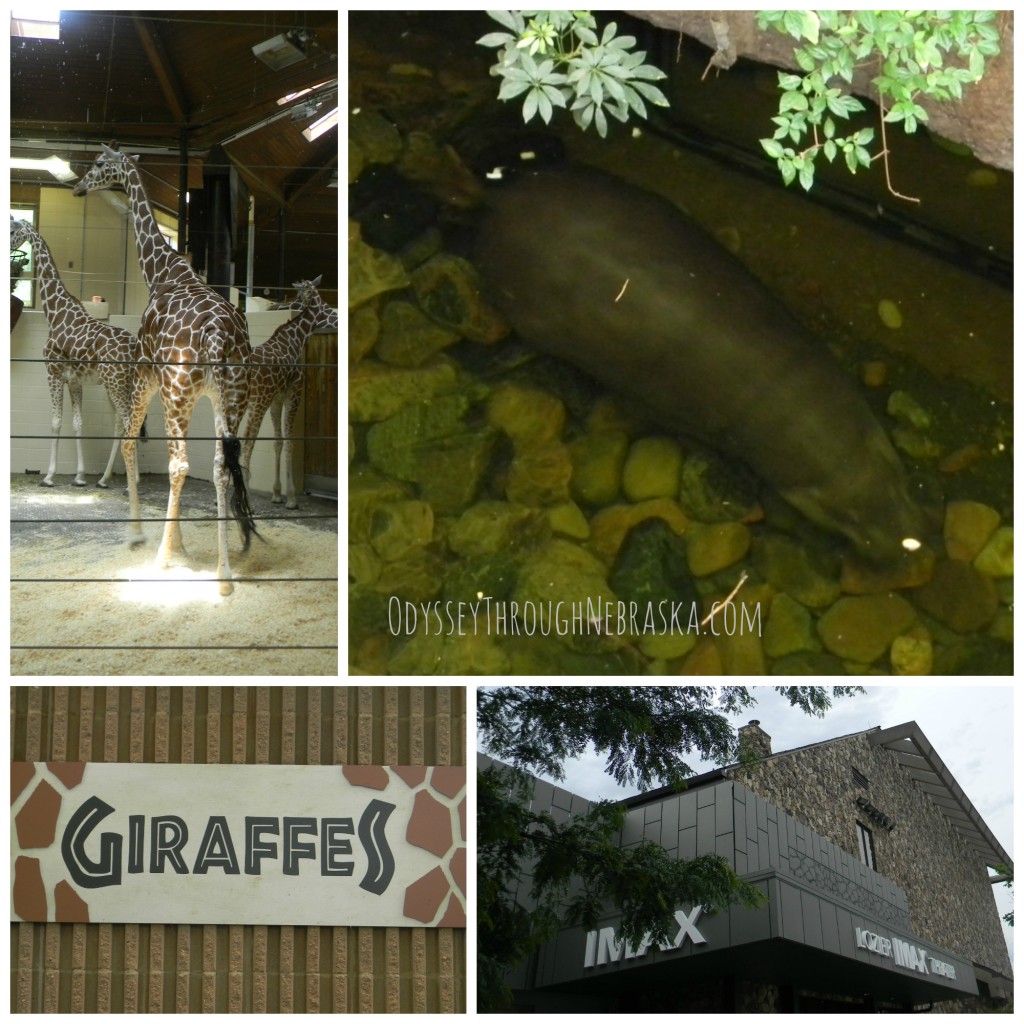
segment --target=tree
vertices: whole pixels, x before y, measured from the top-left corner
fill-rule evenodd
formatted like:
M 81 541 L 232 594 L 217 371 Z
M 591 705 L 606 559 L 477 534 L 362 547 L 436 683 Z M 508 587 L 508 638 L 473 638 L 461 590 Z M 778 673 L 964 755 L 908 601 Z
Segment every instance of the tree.
M 559 825 L 548 815 L 530 811 L 531 772 L 564 779 L 563 762 L 582 754 L 590 744 L 607 757 L 606 770 L 619 784 L 683 786 L 694 771 L 685 759 L 693 754 L 723 764 L 737 759 L 738 739 L 726 716 L 757 703 L 746 687 L 573 686 L 525 687 L 507 686 L 481 690 L 478 695 L 478 735 L 486 750 L 508 767 L 489 767 L 478 776 L 478 1009 L 488 1013 L 507 1008 L 511 996 L 503 977 L 561 926 L 578 923 L 591 930 L 609 903 L 622 915 L 621 934 L 634 946 L 649 932 L 657 943 L 672 937 L 676 907 L 701 905 L 708 913 L 735 905 L 755 907 L 765 900 L 760 890 L 740 879 L 722 857 L 707 855 L 687 861 L 674 860 L 660 846 L 648 842 L 624 851 L 616 840 L 625 818 L 623 805 L 609 800 L 592 804 L 588 812 Z M 823 715 L 834 698 L 861 692 L 861 687 L 776 687 L 794 706 L 809 714 Z M 517 901 L 521 869 L 530 865 L 532 910 Z

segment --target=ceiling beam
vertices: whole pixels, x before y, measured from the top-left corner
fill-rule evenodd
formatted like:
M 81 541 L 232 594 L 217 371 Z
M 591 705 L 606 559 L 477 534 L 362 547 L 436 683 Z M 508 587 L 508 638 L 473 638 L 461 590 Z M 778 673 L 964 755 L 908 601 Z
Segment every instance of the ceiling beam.
M 189 121 L 184 94 L 158 34 L 142 19 L 134 13 L 132 19 L 140 39 L 143 49 L 156 76 L 169 107 L 178 125 L 187 125 Z

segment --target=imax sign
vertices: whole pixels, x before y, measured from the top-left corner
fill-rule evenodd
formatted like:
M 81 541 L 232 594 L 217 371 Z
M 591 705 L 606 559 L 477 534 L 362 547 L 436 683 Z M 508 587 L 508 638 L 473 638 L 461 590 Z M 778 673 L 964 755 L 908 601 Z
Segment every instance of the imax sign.
M 614 927 L 608 927 L 597 931 L 592 931 L 587 934 L 584 967 L 590 968 L 624 960 L 636 959 L 644 956 L 654 943 L 651 933 L 646 934 L 636 949 L 623 940 L 617 939 Z M 688 913 L 682 910 L 675 911 L 675 920 L 679 930 L 670 942 L 659 944 L 659 950 L 668 951 L 681 948 L 688 938 L 693 945 L 705 944 L 706 940 L 697 928 L 696 923 L 701 914 L 702 908 L 698 905 Z
M 954 966 L 928 954 L 925 949 L 895 936 L 888 938 L 861 928 L 855 929 L 857 947 L 882 956 L 891 958 L 897 966 L 920 973 L 940 975 L 955 980 L 956 974 Z

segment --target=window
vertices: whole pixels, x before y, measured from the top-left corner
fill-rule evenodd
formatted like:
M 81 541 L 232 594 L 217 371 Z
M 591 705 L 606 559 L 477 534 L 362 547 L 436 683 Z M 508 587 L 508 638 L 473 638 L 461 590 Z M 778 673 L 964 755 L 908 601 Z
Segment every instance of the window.
M 867 828 L 857 821 L 856 826 L 859 845 L 859 854 L 861 862 L 870 868 L 875 870 L 876 866 L 872 832 Z
M 851 767 L 852 777 L 855 784 L 867 790 L 869 789 L 869 781 L 867 777 L 855 767 Z
M 12 294 L 22 300 L 26 309 L 34 308 L 35 303 L 34 288 L 34 264 L 31 243 L 24 243 L 23 248 L 18 251 L 29 259 L 24 263 L 20 255 L 17 259 L 17 265 L 21 267 L 20 275 Z M 36 222 L 36 212 L 34 208 L 12 207 L 10 211 L 11 218 L 25 221 L 35 228 Z M 11 274 L 14 281 L 15 263 L 15 255 L 12 249 L 12 259 Z

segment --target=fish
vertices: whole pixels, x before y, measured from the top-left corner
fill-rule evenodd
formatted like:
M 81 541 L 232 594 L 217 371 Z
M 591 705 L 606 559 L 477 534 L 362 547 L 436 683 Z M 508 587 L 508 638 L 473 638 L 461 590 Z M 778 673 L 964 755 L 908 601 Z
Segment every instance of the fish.
M 641 404 L 652 419 L 671 432 L 693 438 L 744 464 L 799 512 L 829 532 L 846 538 L 858 554 L 873 562 L 888 562 L 920 547 L 926 528 L 923 512 L 914 501 L 903 464 L 855 380 L 736 257 L 669 200 L 590 167 L 566 164 L 522 170 L 487 191 L 474 233 L 473 260 L 480 273 L 485 297 L 502 312 L 520 338 L 539 350 L 569 362 L 609 388 Z

